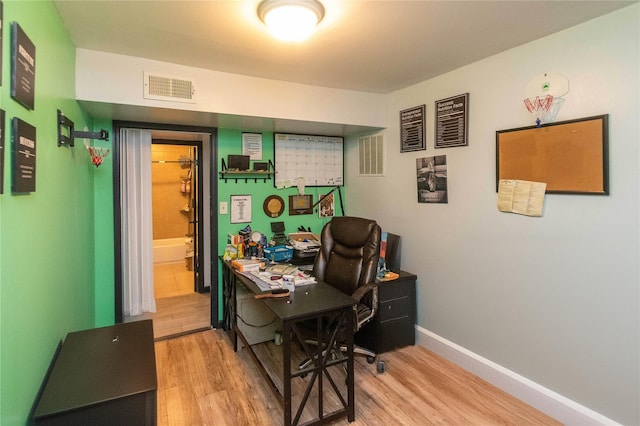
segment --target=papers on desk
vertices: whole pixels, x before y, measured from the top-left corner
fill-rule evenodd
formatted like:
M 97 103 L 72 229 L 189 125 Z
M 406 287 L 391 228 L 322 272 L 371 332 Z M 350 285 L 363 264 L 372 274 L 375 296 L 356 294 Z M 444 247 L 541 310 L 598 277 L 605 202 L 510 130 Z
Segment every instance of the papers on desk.
M 296 272 L 288 275 L 276 275 L 269 271 L 252 271 L 242 272 L 242 275 L 254 282 L 262 291 L 269 291 L 276 289 L 285 288 L 294 291 L 295 287 L 316 283 L 316 279 L 299 271 L 294 267 Z M 280 277 L 276 279 L 271 278 L 276 276 Z M 287 278 L 286 282 L 284 278 Z
M 309 232 L 301 232 L 297 233 L 289 233 L 289 245 L 293 247 L 295 251 L 296 251 L 304 257 L 305 254 L 315 255 L 319 251 L 321 244 L 318 236 Z

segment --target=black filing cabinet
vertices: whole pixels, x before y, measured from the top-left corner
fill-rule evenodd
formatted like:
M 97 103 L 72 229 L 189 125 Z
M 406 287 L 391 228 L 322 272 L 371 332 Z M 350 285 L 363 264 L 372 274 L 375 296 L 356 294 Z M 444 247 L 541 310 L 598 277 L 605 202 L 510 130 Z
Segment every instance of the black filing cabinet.
M 87 425 L 152 426 L 156 424 L 157 411 L 157 384 L 154 339 L 151 319 L 72 333 L 68 334 L 55 359 L 41 395 L 36 405 L 32 425 Z
M 416 275 L 400 270 L 399 279 L 377 283 L 379 303 L 377 315 L 355 335 L 356 344 L 370 349 L 377 353 L 383 353 L 398 348 L 415 344 L 416 302 Z

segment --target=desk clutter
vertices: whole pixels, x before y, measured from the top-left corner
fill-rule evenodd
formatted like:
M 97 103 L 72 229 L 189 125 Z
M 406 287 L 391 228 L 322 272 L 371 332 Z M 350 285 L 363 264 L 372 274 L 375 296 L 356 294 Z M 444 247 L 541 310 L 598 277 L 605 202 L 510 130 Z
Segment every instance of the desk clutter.
M 268 263 L 279 262 L 287 262 L 294 258 L 303 260 L 314 258 L 320 248 L 320 240 L 318 235 L 312 233 L 309 228 L 300 227 L 304 232 L 291 233 L 286 236 L 284 222 L 273 222 L 271 225 L 272 237 L 268 240 L 265 234 L 252 230 L 250 225 L 245 226 L 236 234 L 229 234 L 226 248 L 223 256 L 224 260 L 256 258 Z
M 282 293 L 275 290 L 295 291 L 295 288 L 302 286 L 317 283 L 314 277 L 300 270 L 295 265 L 279 264 L 275 264 L 264 267 L 264 264 L 258 260 L 240 259 L 231 261 L 231 267 L 235 269 L 256 284 L 262 292 Z M 249 267 L 247 262 L 255 262 Z

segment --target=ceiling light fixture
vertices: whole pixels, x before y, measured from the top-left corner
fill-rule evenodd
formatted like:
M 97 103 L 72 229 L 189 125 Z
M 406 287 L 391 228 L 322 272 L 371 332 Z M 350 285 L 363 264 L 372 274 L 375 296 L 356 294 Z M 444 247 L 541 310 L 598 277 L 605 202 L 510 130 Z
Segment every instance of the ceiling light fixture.
M 324 7 L 318 0 L 264 0 L 259 4 L 257 12 L 259 17 L 266 25 L 271 33 L 277 38 L 284 41 L 302 41 L 308 38 L 312 33 L 315 27 L 324 18 Z

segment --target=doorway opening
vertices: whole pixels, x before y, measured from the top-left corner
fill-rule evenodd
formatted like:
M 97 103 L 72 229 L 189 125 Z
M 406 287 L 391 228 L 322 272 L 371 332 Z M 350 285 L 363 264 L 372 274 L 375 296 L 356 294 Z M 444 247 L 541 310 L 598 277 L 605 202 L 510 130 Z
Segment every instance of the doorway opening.
M 157 340 L 211 328 L 217 326 L 218 308 L 217 262 L 213 261 L 212 253 L 217 253 L 217 224 L 211 220 L 216 205 L 211 200 L 217 200 L 217 189 L 215 175 L 215 144 L 216 130 L 211 128 L 123 122 L 114 122 L 114 202 L 115 224 L 115 294 L 116 322 L 127 322 L 150 318 L 154 321 L 154 336 Z M 123 222 L 131 221 L 130 215 L 121 214 L 124 202 L 120 197 L 128 178 L 121 175 L 121 162 L 126 161 L 127 151 L 124 146 L 126 139 L 123 132 L 134 129 L 151 131 L 150 177 L 148 187 L 142 189 L 151 193 L 150 217 L 153 229 L 149 250 L 153 253 L 140 259 L 150 259 L 153 276 L 153 292 L 155 300 L 155 312 L 145 312 L 134 316 L 129 314 L 124 298 L 130 290 L 128 280 L 131 274 L 126 271 L 127 258 L 123 258 L 123 253 L 131 253 L 123 239 L 122 229 L 130 229 L 131 225 Z

